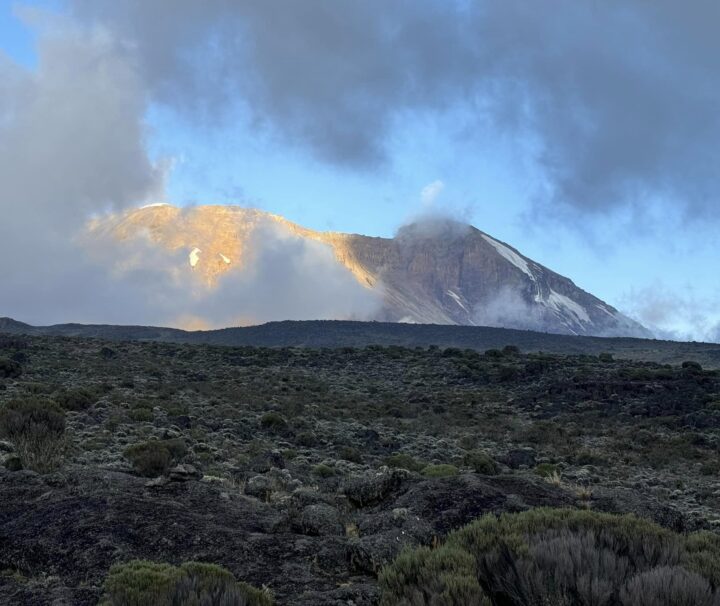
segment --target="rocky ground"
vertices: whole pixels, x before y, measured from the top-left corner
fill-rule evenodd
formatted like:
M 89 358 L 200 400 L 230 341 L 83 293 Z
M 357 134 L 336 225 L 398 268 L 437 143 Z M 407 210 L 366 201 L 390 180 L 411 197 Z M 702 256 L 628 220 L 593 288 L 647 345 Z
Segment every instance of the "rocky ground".
M 13 363 L 0 366 L 0 406 L 17 398 L 49 398 L 64 407 L 67 424 L 65 456 L 56 470 L 41 474 L 21 467 L 15 443 L 0 441 L 0 604 L 96 604 L 102 592 L 102 582 L 111 564 L 139 558 L 175 563 L 191 560 L 215 562 L 231 570 L 237 578 L 273 590 L 278 604 L 369 605 L 377 602 L 376 572 L 405 545 L 433 544 L 449 531 L 487 512 L 520 511 L 540 505 L 582 507 L 611 512 L 634 512 L 676 530 L 714 529 L 720 525 L 720 374 L 691 363 L 682 367 L 614 360 L 609 356 L 567 356 L 521 353 L 512 348 L 481 353 L 456 349 L 381 347 L 335 349 L 220 347 L 49 337 L 0 337 L 0 359 Z M 172 445 L 173 457 L 160 477 L 133 463 L 127 449 L 150 441 Z

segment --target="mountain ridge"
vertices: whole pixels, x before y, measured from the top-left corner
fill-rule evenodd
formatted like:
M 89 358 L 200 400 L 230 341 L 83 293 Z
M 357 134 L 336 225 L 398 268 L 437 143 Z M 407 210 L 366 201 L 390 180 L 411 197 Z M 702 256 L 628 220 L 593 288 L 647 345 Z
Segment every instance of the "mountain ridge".
M 56 337 L 87 338 L 115 341 L 142 341 L 236 347 L 242 346 L 332 348 L 377 346 L 424 347 L 434 346 L 476 350 L 499 349 L 509 345 L 517 346 L 524 352 L 539 352 L 570 355 L 588 355 L 611 354 L 620 358 L 668 364 L 679 364 L 690 359 L 709 368 L 720 368 L 720 344 L 710 343 L 668 341 L 625 337 L 601 337 L 565 335 L 504 328 L 448 325 L 434 325 L 327 320 L 269 322 L 261 325 L 207 330 L 187 331 L 175 328 L 144 326 L 61 324 L 49 326 L 34 326 L 6 318 L 0 318 L 0 334 Z

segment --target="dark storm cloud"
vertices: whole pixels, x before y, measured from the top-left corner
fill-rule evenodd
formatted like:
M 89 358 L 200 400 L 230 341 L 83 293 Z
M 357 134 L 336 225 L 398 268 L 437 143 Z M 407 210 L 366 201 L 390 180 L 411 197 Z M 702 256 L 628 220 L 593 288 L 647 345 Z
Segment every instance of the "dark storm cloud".
M 271 127 L 287 141 L 303 144 L 325 161 L 359 167 L 377 166 L 387 159 L 387 142 L 395 127 L 412 116 L 461 108 L 473 110 L 478 120 L 489 120 L 502 132 L 536 140 L 537 162 L 546 183 L 543 199 L 580 210 L 600 211 L 627 203 L 641 207 L 655 196 L 670 200 L 691 214 L 717 212 L 720 124 L 717 109 L 720 98 L 720 36 L 716 36 L 720 5 L 710 0 L 681 3 L 670 0 L 595 1 L 587 0 L 436 1 L 432 0 L 304 1 L 146 0 L 72 0 L 76 15 L 105 25 L 135 47 L 146 83 L 156 98 L 195 115 L 230 117 L 237 106 L 247 107 L 258 124 Z

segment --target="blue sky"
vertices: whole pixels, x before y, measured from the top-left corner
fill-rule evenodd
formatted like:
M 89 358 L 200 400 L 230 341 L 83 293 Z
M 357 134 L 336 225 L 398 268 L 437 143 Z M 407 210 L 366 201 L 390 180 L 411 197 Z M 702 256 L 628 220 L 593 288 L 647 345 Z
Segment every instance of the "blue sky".
M 407 103 L 382 123 L 382 162 L 328 161 L 326 149 L 316 150 L 303 130 L 285 132 L 286 107 L 264 116 L 252 107 L 253 98 L 229 107 L 222 120 L 196 120 L 149 85 L 144 115 L 147 151 L 152 161 L 167 164 L 166 200 L 175 204 L 232 203 L 262 208 L 312 228 L 391 236 L 400 225 L 425 212 L 444 213 L 466 221 L 519 249 L 522 253 L 573 279 L 579 286 L 647 322 L 649 316 L 663 329 L 702 338 L 706 328 L 720 322 L 720 237 L 715 190 L 704 193 L 714 200 L 701 212 L 682 199 L 689 189 L 649 190 L 655 176 L 645 174 L 634 198 L 605 206 L 556 203 L 548 188 L 548 170 L 537 142 L 544 132 L 542 123 L 537 133 L 522 129 L 508 130 L 499 122 L 518 118 L 493 115 L 480 121 L 461 100 L 433 100 L 424 106 Z M 0 3 L 0 49 L 30 74 L 37 70 L 38 27 L 15 15 L 19 6 L 35 6 L 64 16 L 69 10 L 66 2 Z M 552 138 L 541 142 L 546 156 L 555 152 Z M 89 3 L 78 0 L 81 12 Z M 684 150 L 677 148 L 678 164 Z M 429 186 L 433 196 L 421 193 Z

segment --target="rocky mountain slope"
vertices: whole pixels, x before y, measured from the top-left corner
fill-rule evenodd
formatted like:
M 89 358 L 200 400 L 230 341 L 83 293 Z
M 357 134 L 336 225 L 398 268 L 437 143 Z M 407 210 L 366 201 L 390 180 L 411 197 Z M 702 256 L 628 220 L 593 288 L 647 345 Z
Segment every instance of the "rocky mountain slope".
M 103 240 L 128 241 L 141 236 L 162 249 L 182 253 L 183 264 L 197 275 L 208 289 L 216 288 L 219 280 L 228 272 L 242 270 L 253 262 L 254 249 L 262 245 L 263 230 L 272 229 L 286 237 L 323 243 L 330 248 L 337 263 L 347 269 L 362 286 L 378 293 L 382 303 L 371 319 L 394 322 L 494 326 L 528 329 L 561 334 L 650 337 L 646 329 L 603 301 L 579 288 L 570 280 L 531 260 L 512 247 L 471 226 L 448 220 L 423 221 L 404 226 L 393 239 L 341 233 L 313 231 L 263 211 L 230 206 L 201 206 L 185 210 L 160 203 L 99 220 L 90 225 L 91 236 Z

